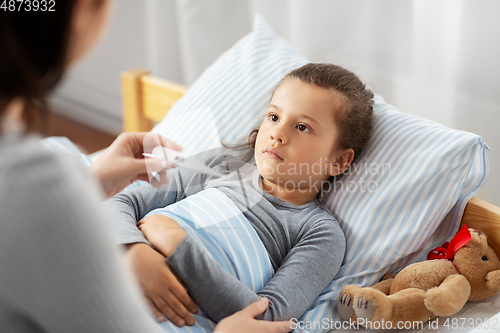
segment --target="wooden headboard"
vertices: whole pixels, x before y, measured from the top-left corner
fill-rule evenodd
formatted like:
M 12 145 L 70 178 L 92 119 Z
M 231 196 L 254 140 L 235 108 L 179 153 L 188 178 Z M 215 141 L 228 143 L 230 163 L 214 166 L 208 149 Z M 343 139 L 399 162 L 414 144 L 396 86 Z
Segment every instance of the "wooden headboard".
M 177 83 L 153 77 L 147 71 L 140 69 L 132 69 L 122 73 L 121 80 L 122 84 L 124 131 L 148 131 L 152 129 L 155 122 L 160 122 L 173 104 L 187 91 L 187 87 Z M 474 197 L 468 202 L 461 223 L 481 231 L 487 235 L 490 245 L 500 258 L 500 208 L 484 201 Z
M 122 73 L 121 80 L 122 85 L 123 107 L 123 115 L 124 131 L 128 132 L 147 131 L 152 129 L 155 122 L 159 122 L 165 115 L 175 102 L 187 91 L 187 87 L 177 83 L 152 77 L 148 72 L 141 69 L 132 69 Z

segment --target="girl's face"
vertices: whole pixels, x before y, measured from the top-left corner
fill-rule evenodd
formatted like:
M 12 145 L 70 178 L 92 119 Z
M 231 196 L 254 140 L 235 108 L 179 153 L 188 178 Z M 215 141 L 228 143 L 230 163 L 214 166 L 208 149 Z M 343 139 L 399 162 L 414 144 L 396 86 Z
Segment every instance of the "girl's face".
M 283 186 L 288 189 L 308 189 L 314 186 L 321 186 L 321 182 L 342 172 L 336 162 L 341 161 L 337 158 L 343 153 L 334 150 L 338 135 L 338 129 L 334 120 L 333 114 L 341 109 L 342 103 L 338 94 L 330 90 L 295 79 L 287 78 L 281 83 L 276 90 L 268 107 L 266 117 L 260 127 L 255 144 L 255 157 L 258 168 L 263 178 L 275 184 Z

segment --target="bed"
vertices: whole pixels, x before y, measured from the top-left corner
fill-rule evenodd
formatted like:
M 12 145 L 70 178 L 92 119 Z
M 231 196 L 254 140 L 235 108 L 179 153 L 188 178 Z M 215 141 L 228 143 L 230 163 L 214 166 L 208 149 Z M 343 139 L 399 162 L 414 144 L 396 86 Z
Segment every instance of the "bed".
M 376 95 L 374 110 L 377 116 L 370 145 L 376 148 L 359 157 L 366 163 L 364 173 L 354 172 L 342 178 L 346 184 L 355 184 L 361 178 L 366 179 L 364 184 L 377 183 L 377 195 L 361 195 L 362 189 L 370 189 L 360 185 L 354 193 L 342 187 L 343 196 L 325 196 L 324 201 L 337 218 L 346 235 L 348 252 L 337 282 L 332 283 L 299 321 L 311 332 L 324 332 L 337 327 L 332 324 L 314 326 L 321 318 L 338 319 L 335 308 L 335 301 L 340 285 L 347 283 L 366 285 L 374 284 L 385 273 L 393 271 L 413 262 L 424 260 L 426 253 L 446 241 L 465 224 L 486 234 L 492 248 L 500 257 L 500 208 L 474 197 L 486 182 L 490 171 L 488 148 L 482 139 L 474 134 L 455 130 L 402 112 L 387 104 L 380 95 Z M 254 30 L 225 53 L 189 88 L 180 84 L 155 77 L 142 69 L 133 69 L 123 72 L 121 78 L 122 83 L 124 131 L 153 131 L 164 135 L 184 146 L 187 155 L 219 146 L 221 138 L 225 143 L 236 143 L 262 119 L 262 107 L 280 78 L 291 69 L 308 62 L 270 29 L 262 18 L 256 17 Z M 428 326 L 413 331 L 424 332 L 449 331 L 451 320 L 456 318 L 461 326 L 452 331 L 476 332 L 487 327 L 482 324 L 486 319 L 495 320 L 500 330 L 500 295 L 482 302 L 470 302 L 455 316 L 440 319 L 437 328 Z M 367 167 L 369 161 L 376 161 L 380 165 L 388 161 L 394 168 L 387 174 Z M 472 325 L 462 318 L 477 320 Z
M 121 76 L 123 99 L 123 107 L 124 131 L 129 132 L 148 131 L 152 130 L 155 124 L 161 122 L 165 115 L 179 98 L 181 98 L 188 89 L 186 86 L 170 81 L 152 76 L 148 71 L 141 69 L 132 69 L 123 72 Z M 461 226 L 465 224 L 469 227 L 480 230 L 486 234 L 489 240 L 490 245 L 500 258 L 500 208 L 483 200 L 473 197 L 466 205 L 461 222 Z
M 165 115 L 179 98 L 183 96 L 188 89 L 186 86 L 173 82 L 151 76 L 147 71 L 140 69 L 132 69 L 122 73 L 123 104 L 124 118 L 124 131 L 149 131 L 153 129 L 154 125 L 161 122 Z M 465 224 L 470 227 L 480 230 L 485 233 L 488 237 L 490 245 L 500 257 L 500 208 L 475 197 L 468 201 L 461 220 L 461 226 Z M 469 305 L 461 313 L 465 311 L 474 312 L 474 307 Z M 498 299 L 490 301 L 496 306 L 500 305 Z M 480 310 L 482 314 L 488 313 L 483 310 Z M 481 318 L 477 313 L 476 318 Z M 486 300 L 484 304 L 489 303 Z

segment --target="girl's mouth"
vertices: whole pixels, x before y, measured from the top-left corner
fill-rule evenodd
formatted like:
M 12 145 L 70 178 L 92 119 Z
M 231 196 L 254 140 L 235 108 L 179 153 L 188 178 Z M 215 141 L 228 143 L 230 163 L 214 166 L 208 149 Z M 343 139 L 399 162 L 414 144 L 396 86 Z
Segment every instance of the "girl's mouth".
M 283 159 L 279 153 L 275 148 L 271 147 L 266 147 L 263 153 L 267 156 L 271 158 L 279 160 L 283 160 Z

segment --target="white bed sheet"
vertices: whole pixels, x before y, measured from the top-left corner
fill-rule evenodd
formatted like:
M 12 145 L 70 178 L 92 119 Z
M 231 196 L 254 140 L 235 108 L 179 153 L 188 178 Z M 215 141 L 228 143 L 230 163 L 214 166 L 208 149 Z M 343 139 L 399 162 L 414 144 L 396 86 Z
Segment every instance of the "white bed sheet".
M 424 324 L 423 329 L 405 329 L 404 332 L 413 333 L 449 333 L 453 332 L 464 333 L 500 333 L 500 294 L 495 296 L 484 301 L 474 302 L 469 302 L 455 315 L 448 317 L 440 317 Z M 362 328 L 356 331 L 369 333 L 373 332 L 382 333 L 393 333 L 399 330 L 372 330 Z M 104 153 L 106 149 L 101 150 L 89 155 L 93 163 L 98 158 Z M 352 332 L 352 329 L 337 329 L 330 332 Z
M 453 332 L 466 333 L 496 333 L 500 332 L 500 294 L 486 300 L 475 302 L 469 302 L 455 315 L 447 317 L 440 317 L 424 324 L 424 327 L 420 329 L 405 329 L 400 331 L 411 333 L 449 333 Z M 382 333 L 393 333 L 400 330 L 374 330 L 362 328 L 356 331 L 369 333 L 373 332 Z M 352 332 L 355 330 L 349 329 L 339 329 L 335 330 L 331 330 L 331 332 Z

